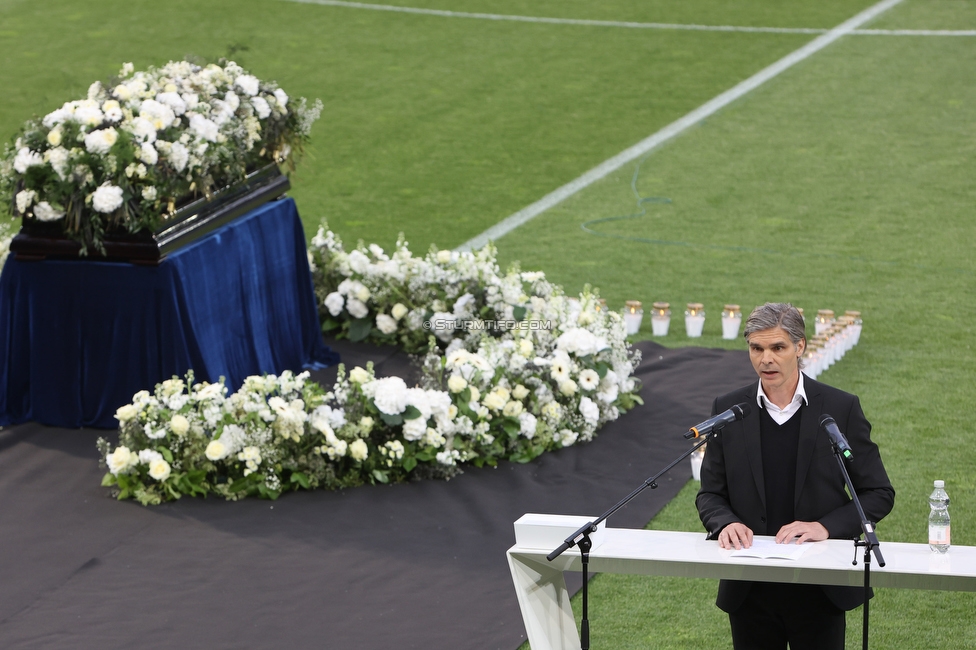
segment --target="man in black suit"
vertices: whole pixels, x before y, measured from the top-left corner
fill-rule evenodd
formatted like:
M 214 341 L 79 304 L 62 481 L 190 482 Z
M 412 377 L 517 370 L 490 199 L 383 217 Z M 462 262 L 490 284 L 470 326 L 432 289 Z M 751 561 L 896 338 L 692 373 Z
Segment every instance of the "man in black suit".
M 732 423 L 708 443 L 701 472 L 701 487 L 696 504 L 709 539 L 717 539 L 722 548 L 749 548 L 754 534 L 775 536 L 777 543 L 808 543 L 832 538 L 853 539 L 861 533 L 859 514 L 848 495 L 828 437 L 819 425 L 822 414 L 830 414 L 846 435 L 854 456 L 848 470 L 867 517 L 876 523 L 893 509 L 894 493 L 857 397 L 813 380 L 800 373 L 806 344 L 803 317 L 791 304 L 769 303 L 755 309 L 747 320 L 744 333 L 760 381 L 714 400 L 713 416 L 740 402 L 759 403 L 745 419 Z M 825 650 L 844 647 L 845 612 L 863 603 L 863 588 L 722 580 L 716 604 L 729 615 L 735 649 L 786 650 Z

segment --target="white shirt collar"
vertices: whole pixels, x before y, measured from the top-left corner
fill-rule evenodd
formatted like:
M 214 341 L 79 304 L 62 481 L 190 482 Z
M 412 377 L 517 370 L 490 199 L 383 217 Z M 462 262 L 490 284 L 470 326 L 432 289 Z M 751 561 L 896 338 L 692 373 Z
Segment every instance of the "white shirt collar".
M 757 402 L 760 408 L 766 408 L 770 415 L 780 424 L 786 421 L 799 410 L 800 406 L 808 403 L 804 385 L 804 375 L 801 370 L 798 374 L 799 376 L 798 383 L 791 402 L 783 408 L 781 408 L 771 402 L 764 392 L 761 379 L 759 382 L 757 397 Z

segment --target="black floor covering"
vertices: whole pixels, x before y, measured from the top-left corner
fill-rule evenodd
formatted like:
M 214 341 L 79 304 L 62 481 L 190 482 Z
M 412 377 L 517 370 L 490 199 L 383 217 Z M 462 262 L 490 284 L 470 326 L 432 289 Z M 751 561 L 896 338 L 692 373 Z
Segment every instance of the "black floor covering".
M 755 378 L 745 353 L 693 348 L 670 350 L 652 343 L 640 343 L 645 358 L 639 370 L 646 404 L 605 427 L 593 443 L 554 452 L 526 465 L 503 464 L 495 469 L 470 469 L 450 482 L 432 481 L 331 492 L 291 493 L 276 502 L 188 499 L 152 508 L 106 498 L 93 442 L 105 431 L 58 429 L 27 423 L 0 432 L 0 648 L 88 649 L 137 648 L 265 648 L 408 649 L 517 648 L 525 635 L 504 552 L 514 543 L 513 521 L 526 512 L 599 515 L 689 446 L 680 433 L 707 416 L 713 397 Z M 607 522 L 613 527 L 642 527 L 690 478 L 690 466 L 682 464 L 654 490 L 647 490 Z M 380 373 L 403 373 L 405 358 L 391 349 L 344 347 L 339 348 L 350 367 L 373 357 Z M 332 370 L 315 377 L 327 382 Z

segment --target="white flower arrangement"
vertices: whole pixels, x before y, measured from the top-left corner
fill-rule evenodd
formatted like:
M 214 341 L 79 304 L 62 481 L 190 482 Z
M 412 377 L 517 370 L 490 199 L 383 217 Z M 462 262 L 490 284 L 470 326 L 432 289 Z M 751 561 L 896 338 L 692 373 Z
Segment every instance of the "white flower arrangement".
M 14 141 L 0 156 L 0 202 L 7 206 L 15 217 L 46 222 L 61 222 L 64 234 L 80 242 L 85 253 L 90 246 L 102 251 L 103 235 L 112 230 L 132 233 L 154 229 L 183 202 L 236 182 L 252 169 L 271 163 L 287 163 L 293 170 L 296 153 L 300 153 L 321 110 L 320 101 L 310 108 L 304 98 L 293 101 L 275 83 L 261 81 L 232 61 L 202 66 L 181 61 L 139 72 L 125 63 L 117 78 L 106 84 L 92 83 L 85 98 L 69 102 L 40 119 L 28 121 Z

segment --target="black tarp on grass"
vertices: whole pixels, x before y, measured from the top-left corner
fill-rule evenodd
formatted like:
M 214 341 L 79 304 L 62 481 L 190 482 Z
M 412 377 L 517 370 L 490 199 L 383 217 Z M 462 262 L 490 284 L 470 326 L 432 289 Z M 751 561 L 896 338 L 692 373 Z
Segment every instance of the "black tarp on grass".
M 525 466 L 506 463 L 495 469 L 471 469 L 449 482 L 431 481 L 330 492 L 289 493 L 277 501 L 190 499 L 151 508 L 106 498 L 94 443 L 105 431 L 56 429 L 29 423 L 0 432 L 0 648 L 89 649 L 158 648 L 515 649 L 525 637 L 505 552 L 514 542 L 512 522 L 526 512 L 599 515 L 688 447 L 680 433 L 708 416 L 713 397 L 755 379 L 746 353 L 694 348 L 672 350 L 644 341 L 640 375 L 645 404 L 605 427 L 592 443 L 550 453 Z M 680 465 L 653 490 L 647 490 L 607 522 L 613 527 L 642 527 L 676 494 L 690 476 L 690 466 Z M 391 349 L 354 347 L 336 344 L 349 367 L 376 358 L 379 374 L 405 374 L 408 360 Z M 335 370 L 314 377 L 328 383 Z

